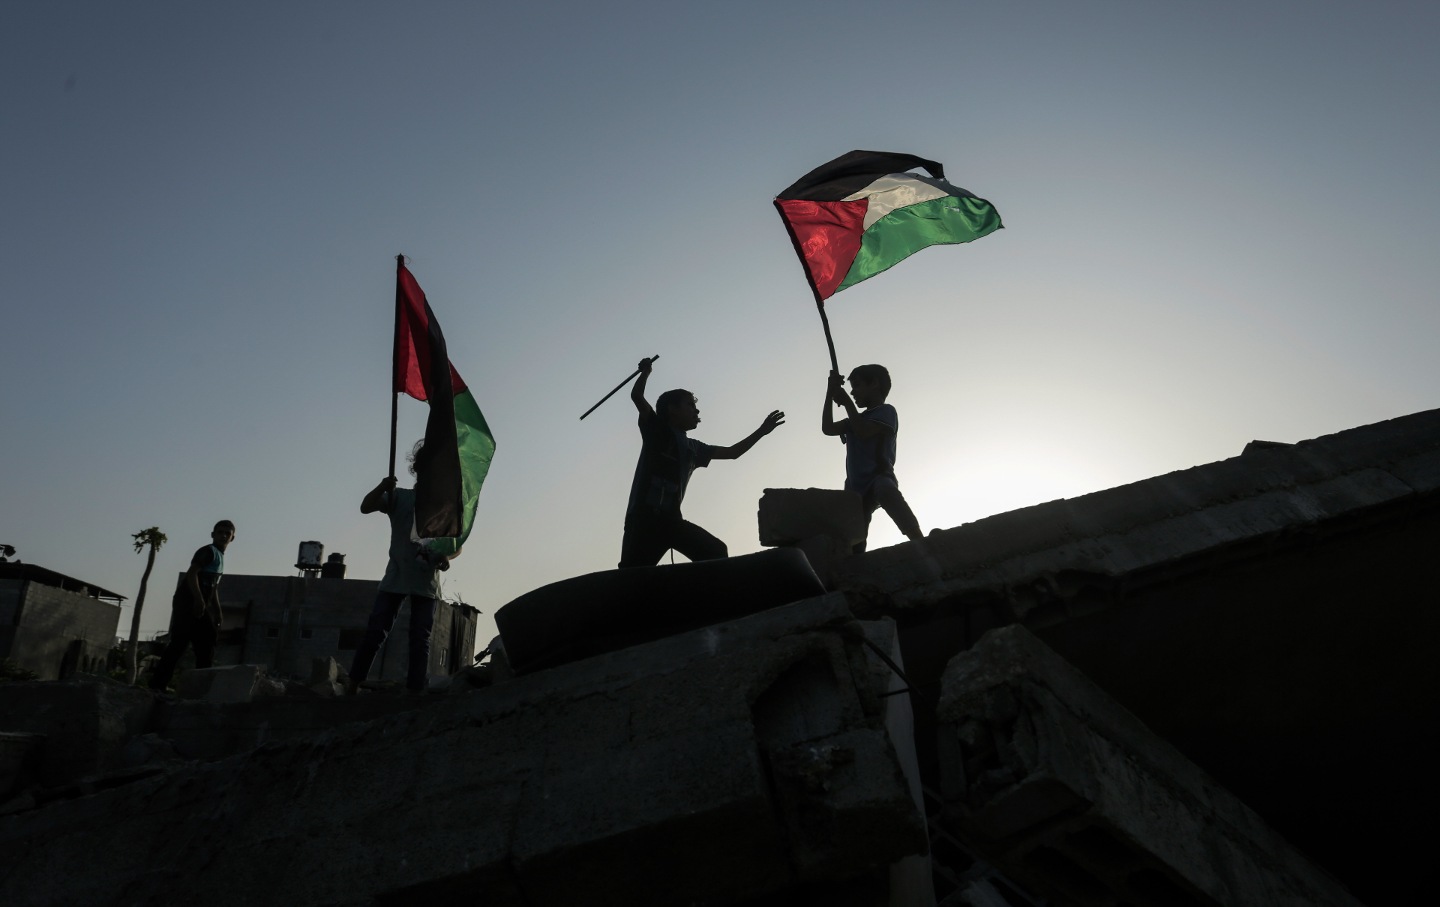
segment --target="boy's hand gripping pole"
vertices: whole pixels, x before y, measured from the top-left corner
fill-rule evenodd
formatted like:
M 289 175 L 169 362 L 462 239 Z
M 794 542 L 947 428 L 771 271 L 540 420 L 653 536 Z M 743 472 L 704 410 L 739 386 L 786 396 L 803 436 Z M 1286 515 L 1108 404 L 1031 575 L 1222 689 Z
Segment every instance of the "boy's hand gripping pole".
M 582 420 L 585 418 L 617 392 L 627 385 L 640 374 L 640 369 L 637 369 L 578 418 Z M 651 362 L 658 360 L 659 356 L 651 357 Z

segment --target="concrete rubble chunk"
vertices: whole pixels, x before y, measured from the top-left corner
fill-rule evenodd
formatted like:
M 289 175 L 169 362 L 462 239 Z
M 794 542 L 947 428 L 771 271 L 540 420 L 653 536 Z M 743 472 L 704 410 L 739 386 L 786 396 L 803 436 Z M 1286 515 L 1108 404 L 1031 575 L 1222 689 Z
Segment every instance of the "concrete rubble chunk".
M 177 686 L 177 696 L 182 699 L 194 699 L 215 702 L 249 702 L 258 695 L 273 695 L 274 691 L 270 689 L 263 666 L 251 664 L 237 665 L 188 670 L 183 673 Z M 280 695 L 284 693 L 282 684 Z
M 794 544 L 819 536 L 835 539 L 852 546 L 866 538 L 866 523 L 860 495 L 842 490 L 816 489 L 771 489 L 765 489 L 759 503 L 758 517 L 760 545 L 769 547 Z
M 1283 907 L 1360 904 L 1342 886 L 1299 853 L 1250 810 L 1020 625 L 991 631 L 974 648 L 955 657 L 944 674 L 942 696 L 937 712 L 946 810 L 979 853 L 1065 904 L 1210 905 L 1261 904 Z

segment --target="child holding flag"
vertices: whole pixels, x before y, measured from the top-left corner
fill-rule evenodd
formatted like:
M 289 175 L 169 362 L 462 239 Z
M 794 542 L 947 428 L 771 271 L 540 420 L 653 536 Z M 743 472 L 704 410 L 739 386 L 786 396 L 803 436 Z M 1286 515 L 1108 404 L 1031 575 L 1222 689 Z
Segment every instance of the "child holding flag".
M 843 386 L 844 380 L 838 372 L 832 371 L 829 376 L 821 426 L 823 434 L 840 437 L 846 448 L 846 473 L 845 490 L 861 494 L 866 517 L 867 536 L 870 517 L 877 508 L 883 508 L 909 540 L 918 541 L 924 538 L 917 520 L 900 490 L 894 473 L 898 428 L 898 415 L 894 407 L 885 402 L 891 388 L 891 380 L 886 367 L 872 364 L 856 367 L 850 374 L 851 393 L 847 394 Z M 832 404 L 841 406 L 848 415 L 837 422 L 833 417 Z M 867 541 L 862 541 L 854 547 L 855 554 L 865 551 Z

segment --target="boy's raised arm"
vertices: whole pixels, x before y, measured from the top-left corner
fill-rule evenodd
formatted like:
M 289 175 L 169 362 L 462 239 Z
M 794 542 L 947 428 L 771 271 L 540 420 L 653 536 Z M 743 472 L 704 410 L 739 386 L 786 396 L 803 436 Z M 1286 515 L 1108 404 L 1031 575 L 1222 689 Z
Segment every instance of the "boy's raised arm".
M 652 419 L 656 416 L 654 410 L 645 398 L 644 393 L 648 378 L 652 368 L 652 362 L 659 356 L 641 359 L 637 367 L 640 373 L 631 390 L 631 398 L 642 418 L 647 419 Z
M 762 437 L 767 435 L 784 422 L 785 414 L 781 411 L 777 410 L 771 412 L 757 429 L 740 442 L 727 447 L 711 447 L 711 459 L 734 459 L 738 458 L 748 451 Z
M 362 500 L 360 507 L 362 514 L 366 514 L 380 510 L 389 511 L 384 502 L 384 495 L 388 492 L 393 491 L 398 481 L 394 476 L 388 476 L 367 493 Z
M 831 371 L 829 375 L 821 423 L 822 433 L 828 436 L 836 436 L 846 433 L 848 426 L 848 419 L 843 419 L 836 423 L 833 417 L 832 404 L 839 404 L 843 406 L 848 401 L 848 397 L 843 388 L 843 377 L 837 372 Z
M 822 432 L 829 435 L 853 434 L 857 439 L 868 440 L 874 438 L 885 432 L 887 428 L 882 423 L 864 418 L 843 386 L 844 379 L 838 372 L 830 372 L 827 401 L 822 419 Z M 836 423 L 833 419 L 830 405 L 831 401 L 845 409 L 848 416 Z

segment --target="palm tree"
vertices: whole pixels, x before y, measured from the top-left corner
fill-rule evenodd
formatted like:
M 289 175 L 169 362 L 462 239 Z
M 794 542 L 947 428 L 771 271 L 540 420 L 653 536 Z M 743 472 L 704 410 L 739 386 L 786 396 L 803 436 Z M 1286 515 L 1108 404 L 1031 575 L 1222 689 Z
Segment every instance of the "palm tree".
M 133 613 L 129 644 L 129 684 L 135 685 L 138 674 L 138 636 L 142 612 L 149 578 L 155 561 L 156 551 L 168 540 L 166 535 L 155 525 L 132 535 L 135 551 L 139 554 L 147 545 L 149 549 L 147 564 L 142 578 Z

